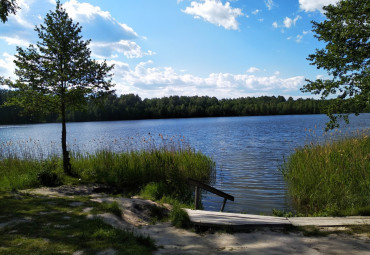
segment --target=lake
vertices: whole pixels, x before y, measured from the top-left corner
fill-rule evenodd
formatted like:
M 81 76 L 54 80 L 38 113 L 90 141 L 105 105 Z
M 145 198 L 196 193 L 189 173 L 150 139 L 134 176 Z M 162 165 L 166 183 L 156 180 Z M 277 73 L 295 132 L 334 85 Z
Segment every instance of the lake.
M 217 165 L 216 182 L 213 186 L 236 197 L 234 202 L 228 201 L 224 211 L 271 214 L 273 208 L 280 209 L 289 209 L 289 202 L 286 195 L 286 186 L 282 176 L 278 170 L 285 158 L 289 156 L 297 147 L 301 147 L 313 141 L 322 141 L 327 137 L 337 137 L 346 133 L 370 128 L 370 114 L 362 114 L 357 117 L 351 116 L 350 126 L 345 126 L 335 133 L 331 132 L 327 134 L 323 131 L 328 118 L 324 115 L 301 115 L 237 117 L 147 120 L 129 121 L 99 122 L 67 123 L 67 130 L 68 145 L 72 150 L 84 152 L 88 152 L 107 147 L 116 151 L 128 149 L 142 148 L 144 139 L 152 138 L 159 141 L 159 135 L 163 135 L 166 141 L 184 139 L 192 147 L 213 158 Z M 46 124 L 0 126 L 0 146 L 14 146 L 15 150 L 21 150 L 29 147 L 36 156 L 60 152 L 61 123 Z M 222 203 L 222 198 L 209 194 L 203 194 L 203 203 L 206 210 L 219 210 Z

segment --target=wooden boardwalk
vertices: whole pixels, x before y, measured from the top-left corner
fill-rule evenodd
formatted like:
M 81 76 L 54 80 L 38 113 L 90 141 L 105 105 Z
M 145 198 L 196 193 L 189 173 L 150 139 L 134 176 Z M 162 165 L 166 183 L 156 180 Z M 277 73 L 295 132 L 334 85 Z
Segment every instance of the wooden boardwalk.
M 214 227 L 225 227 L 238 228 L 271 227 L 303 226 L 324 226 L 328 227 L 352 225 L 370 225 L 370 217 L 302 217 L 286 218 L 282 217 L 266 216 L 246 214 L 228 213 L 209 211 L 185 209 L 188 214 L 191 221 L 194 225 Z

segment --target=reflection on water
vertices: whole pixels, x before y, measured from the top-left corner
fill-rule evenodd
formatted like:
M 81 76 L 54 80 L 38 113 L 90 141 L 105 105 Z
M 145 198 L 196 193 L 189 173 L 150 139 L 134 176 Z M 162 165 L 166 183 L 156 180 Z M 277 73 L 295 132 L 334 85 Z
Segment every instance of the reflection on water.
M 67 123 L 67 134 L 69 147 L 74 151 L 89 152 L 103 148 L 108 148 L 118 151 L 122 150 L 139 149 L 149 145 L 152 140 L 163 140 L 159 135 L 164 135 L 164 140 L 170 142 L 171 138 L 179 141 L 185 137 L 187 142 L 194 148 L 213 158 L 217 165 L 217 173 L 215 187 L 235 196 L 235 202 L 227 201 L 225 211 L 271 214 L 272 208 L 283 209 L 289 206 L 286 196 L 286 190 L 284 181 L 278 170 L 283 162 L 284 158 L 290 155 L 294 149 L 313 141 L 323 141 L 327 137 L 335 137 L 358 129 L 362 130 L 370 128 L 370 114 L 363 114 L 358 117 L 352 117 L 350 125 L 334 133 L 323 133 L 327 117 L 322 115 L 276 116 L 182 119 L 99 122 Z M 21 148 L 32 143 L 39 144 L 38 150 L 43 150 L 41 154 L 50 153 L 59 153 L 61 129 L 61 124 L 38 124 L 34 125 L 0 126 L 0 144 L 5 144 L 11 142 Z M 203 201 L 205 209 L 212 210 L 220 210 L 222 199 L 212 194 L 204 194 Z

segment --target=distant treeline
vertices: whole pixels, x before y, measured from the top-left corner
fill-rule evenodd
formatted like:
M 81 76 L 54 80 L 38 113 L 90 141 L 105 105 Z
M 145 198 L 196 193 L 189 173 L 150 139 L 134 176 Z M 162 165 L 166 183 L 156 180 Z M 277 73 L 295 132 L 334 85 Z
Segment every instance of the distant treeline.
M 160 98 L 146 99 L 142 100 L 138 95 L 131 94 L 121 95 L 112 94 L 102 98 L 88 100 L 87 108 L 68 112 L 67 117 L 67 121 L 100 121 L 123 120 L 170 118 L 216 117 L 229 116 L 279 115 L 298 114 L 319 114 L 328 104 L 329 100 L 301 99 L 293 100 L 292 96 L 287 99 L 282 96 L 272 96 L 250 97 L 234 99 L 217 99 L 216 97 L 200 96 L 173 96 Z M 0 124 L 33 123 L 42 122 L 59 122 L 57 113 L 42 117 L 30 116 L 21 116 L 21 109 L 14 107 L 1 107 L 6 100 L 14 95 L 13 91 L 0 89 L 0 120 Z

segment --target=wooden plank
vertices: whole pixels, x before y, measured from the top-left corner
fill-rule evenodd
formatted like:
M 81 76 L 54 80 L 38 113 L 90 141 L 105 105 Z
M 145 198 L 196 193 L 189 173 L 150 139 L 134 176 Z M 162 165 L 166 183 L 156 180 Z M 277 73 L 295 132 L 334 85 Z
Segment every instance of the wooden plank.
M 197 186 L 203 189 L 213 193 L 224 198 L 228 199 L 232 201 L 234 201 L 234 197 L 224 192 L 214 188 L 210 186 L 193 179 L 189 178 L 188 179 L 189 183 L 195 186 Z
M 191 222 L 196 225 L 211 226 L 216 226 L 222 227 L 224 226 L 237 227 L 250 226 L 248 227 L 257 226 L 288 226 L 292 224 L 285 218 L 269 216 L 265 216 L 245 214 L 227 213 L 209 211 L 185 209 L 189 216 Z
M 338 226 L 357 225 L 370 225 L 370 217 L 368 216 L 354 216 L 350 217 L 299 217 L 289 218 L 288 220 L 295 226 L 311 226 L 332 227 Z
M 335 217 L 298 217 L 288 218 L 269 216 L 255 215 L 247 214 L 225 213 L 219 212 L 198 210 L 184 209 L 188 214 L 191 222 L 195 225 L 218 227 L 230 227 L 238 229 L 253 227 L 286 227 L 290 225 L 297 226 L 311 226 L 332 227 L 352 225 L 370 225 L 370 217 L 368 216 Z

